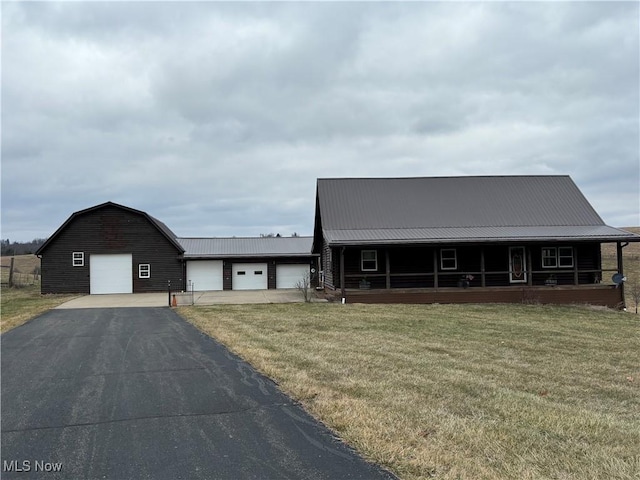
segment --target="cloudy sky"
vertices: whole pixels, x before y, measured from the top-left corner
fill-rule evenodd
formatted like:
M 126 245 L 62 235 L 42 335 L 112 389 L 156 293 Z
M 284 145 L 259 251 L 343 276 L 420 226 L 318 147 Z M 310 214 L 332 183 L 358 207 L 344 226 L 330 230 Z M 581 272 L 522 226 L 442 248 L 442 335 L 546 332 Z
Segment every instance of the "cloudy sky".
M 49 236 L 71 213 L 109 200 L 143 210 L 167 223 L 180 236 L 250 236 L 268 232 L 312 234 L 315 186 L 317 177 L 446 176 L 454 175 L 569 174 L 610 226 L 639 226 L 640 151 L 639 8 L 638 2 L 493 3 L 310 3 L 116 2 L 2 3 L 2 238 L 23 241 Z

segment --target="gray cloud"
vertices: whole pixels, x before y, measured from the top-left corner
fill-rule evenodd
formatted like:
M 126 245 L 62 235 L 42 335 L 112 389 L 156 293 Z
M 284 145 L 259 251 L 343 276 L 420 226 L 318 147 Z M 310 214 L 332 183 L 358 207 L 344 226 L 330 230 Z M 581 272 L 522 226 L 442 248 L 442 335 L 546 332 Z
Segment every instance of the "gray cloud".
M 257 3 L 155 2 L 15 3 L 2 5 L 2 235 L 21 240 L 50 235 L 71 212 L 110 200 L 144 210 L 164 221 L 180 235 L 255 235 L 269 231 L 312 233 L 316 177 L 502 174 L 570 174 L 609 225 L 640 225 L 639 5 L 635 3 Z

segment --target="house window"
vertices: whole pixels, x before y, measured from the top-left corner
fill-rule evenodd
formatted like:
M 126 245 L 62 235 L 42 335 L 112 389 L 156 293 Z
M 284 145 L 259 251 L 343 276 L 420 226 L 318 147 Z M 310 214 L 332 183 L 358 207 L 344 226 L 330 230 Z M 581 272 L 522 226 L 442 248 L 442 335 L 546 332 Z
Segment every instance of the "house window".
M 543 247 L 542 250 L 542 268 L 557 268 L 558 264 L 557 263 L 557 249 L 554 247 Z
M 377 250 L 362 250 L 361 253 L 361 271 L 378 271 L 377 254 Z
M 570 268 L 574 266 L 573 253 L 573 247 L 558 247 L 558 265 L 561 269 L 563 267 Z
M 441 252 L 441 270 L 457 270 L 457 254 L 456 249 L 441 249 L 440 254 Z
M 75 267 L 83 267 L 84 265 L 84 252 L 73 252 L 72 255 L 72 265 Z
M 139 264 L 139 278 L 150 278 L 150 264 Z
M 573 247 L 544 247 L 542 250 L 542 268 L 572 268 L 574 265 Z

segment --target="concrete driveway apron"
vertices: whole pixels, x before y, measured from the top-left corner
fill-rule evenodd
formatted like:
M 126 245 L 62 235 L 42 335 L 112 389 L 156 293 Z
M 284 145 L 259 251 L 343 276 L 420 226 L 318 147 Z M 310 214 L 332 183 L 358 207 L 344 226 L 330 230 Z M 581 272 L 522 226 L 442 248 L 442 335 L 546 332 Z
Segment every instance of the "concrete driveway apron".
M 280 391 L 275 384 L 213 340 L 201 333 L 168 308 L 111 308 L 102 309 L 53 310 L 32 321 L 1 336 L 2 360 L 2 478 L 223 479 L 263 478 L 286 479 L 395 478 L 378 467 L 366 462 Z

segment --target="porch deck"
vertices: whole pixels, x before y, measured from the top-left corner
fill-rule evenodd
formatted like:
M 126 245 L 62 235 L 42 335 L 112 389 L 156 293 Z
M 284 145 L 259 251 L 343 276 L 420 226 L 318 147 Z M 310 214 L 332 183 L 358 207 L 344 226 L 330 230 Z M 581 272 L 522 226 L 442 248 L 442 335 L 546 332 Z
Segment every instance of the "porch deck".
M 344 294 L 347 303 L 411 303 L 415 304 L 450 303 L 497 303 L 584 304 L 597 305 L 620 309 L 624 307 L 622 289 L 615 285 L 599 284 L 580 285 L 532 286 L 525 285 L 517 286 L 459 288 L 450 287 L 436 288 L 382 289 L 345 289 Z M 339 289 L 326 292 L 339 302 L 343 294 Z

